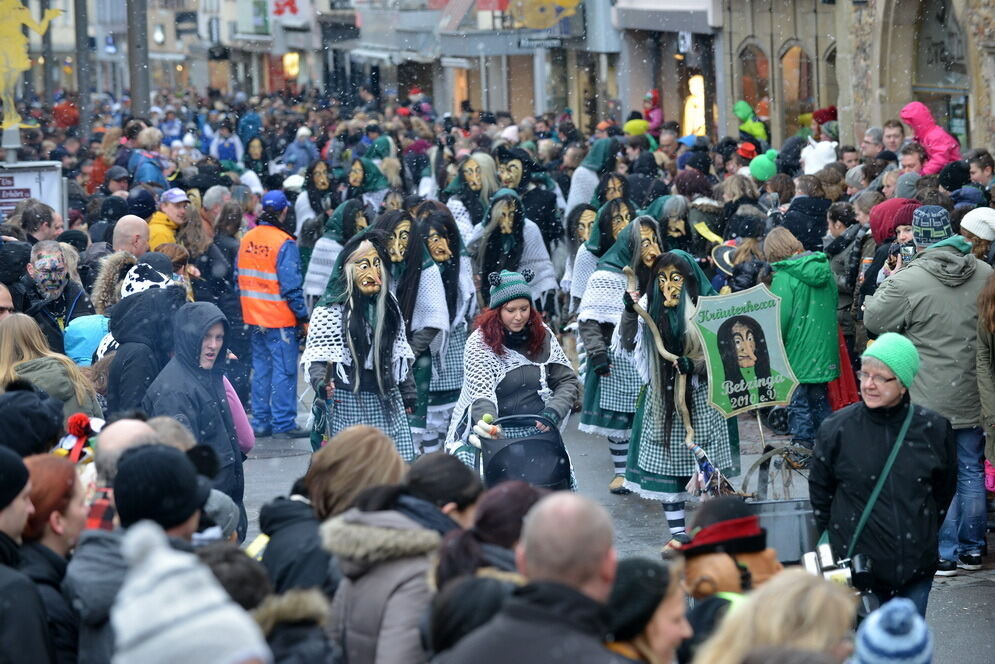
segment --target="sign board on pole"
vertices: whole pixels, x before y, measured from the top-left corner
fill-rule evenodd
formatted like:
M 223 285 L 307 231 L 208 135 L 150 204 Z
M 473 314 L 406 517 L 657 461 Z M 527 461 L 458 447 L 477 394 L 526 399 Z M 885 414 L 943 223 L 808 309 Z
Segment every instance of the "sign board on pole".
M 728 295 L 700 297 L 694 321 L 705 350 L 709 387 L 709 402 L 727 418 L 757 408 L 787 404 L 798 382 L 788 362 L 780 331 L 780 299 L 763 284 Z
M 555 48 L 562 48 L 562 38 L 558 37 L 553 37 L 543 36 L 541 37 L 521 37 L 518 41 L 518 45 L 520 49 Z
M 5 217 L 10 215 L 20 201 L 29 198 L 34 198 L 51 206 L 65 218 L 66 214 L 66 191 L 60 162 L 45 161 L 35 162 L 0 163 L 0 211 Z

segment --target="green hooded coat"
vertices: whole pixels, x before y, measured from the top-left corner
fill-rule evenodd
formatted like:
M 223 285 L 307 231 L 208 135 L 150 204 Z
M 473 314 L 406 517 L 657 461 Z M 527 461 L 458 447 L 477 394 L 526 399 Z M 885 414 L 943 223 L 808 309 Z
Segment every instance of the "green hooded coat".
M 606 138 L 595 141 L 590 151 L 583 161 L 580 165 L 596 173 L 600 176 L 608 171 L 615 158 L 614 150 L 617 146 L 616 140 L 609 138 Z
M 747 101 L 740 100 L 735 103 L 733 110 L 735 115 L 743 123 L 738 127 L 741 131 L 761 141 L 769 141 L 765 125 L 757 119 L 753 109 Z
M 771 264 L 774 272 L 771 291 L 781 298 L 780 311 L 780 324 L 788 361 L 799 382 L 805 384 L 828 383 L 840 375 L 840 363 L 836 315 L 838 292 L 828 258 L 823 252 L 813 252 L 799 255 Z
M 361 194 L 379 191 L 391 187 L 387 179 L 372 160 L 366 157 L 361 157 L 354 160 L 360 162 L 363 168 L 364 176 L 361 185 L 354 190 Z

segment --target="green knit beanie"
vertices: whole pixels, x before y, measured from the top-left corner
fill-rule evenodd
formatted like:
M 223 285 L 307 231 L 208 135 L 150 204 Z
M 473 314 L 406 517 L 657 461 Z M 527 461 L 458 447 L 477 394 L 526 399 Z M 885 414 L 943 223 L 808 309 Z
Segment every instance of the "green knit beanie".
M 884 333 L 870 344 L 861 357 L 865 358 L 869 357 L 877 359 L 886 365 L 906 388 L 910 387 L 919 371 L 920 363 L 919 355 L 913 343 L 905 337 L 896 333 Z
M 488 278 L 490 285 L 490 298 L 489 305 L 493 310 L 512 300 L 522 298 L 532 301 L 532 294 L 529 285 L 533 278 L 532 270 L 524 269 L 521 273 L 504 270 L 500 273 L 492 272 Z
M 776 150 L 771 149 L 765 153 L 752 159 L 749 165 L 750 175 L 759 182 L 765 182 L 769 180 L 776 174 L 777 170 L 776 159 L 778 154 Z

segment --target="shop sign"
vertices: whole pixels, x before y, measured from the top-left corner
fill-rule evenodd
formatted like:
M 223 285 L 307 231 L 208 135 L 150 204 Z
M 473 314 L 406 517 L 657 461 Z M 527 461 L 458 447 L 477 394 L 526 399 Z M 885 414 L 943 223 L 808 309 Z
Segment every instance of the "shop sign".
M 9 216 L 18 203 L 27 198 L 34 198 L 52 207 L 65 217 L 64 190 L 64 181 L 61 174 L 61 164 L 57 162 L 25 162 L 12 164 L 0 164 L 0 211 L 5 217 Z
M 557 48 L 562 48 L 562 38 L 558 37 L 551 37 L 546 36 L 542 37 L 521 37 L 518 41 L 518 45 L 520 49 Z

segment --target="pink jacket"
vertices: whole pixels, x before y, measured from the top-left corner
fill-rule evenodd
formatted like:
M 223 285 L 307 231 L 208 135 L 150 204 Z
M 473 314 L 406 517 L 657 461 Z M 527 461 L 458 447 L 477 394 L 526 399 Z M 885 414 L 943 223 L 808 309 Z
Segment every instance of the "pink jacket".
M 233 387 L 225 375 L 223 381 L 240 449 L 245 455 L 254 447 L 255 441 L 255 437 L 246 413 L 242 404 Z
M 915 140 L 925 148 L 927 155 L 927 160 L 922 169 L 921 175 L 925 176 L 939 173 L 945 165 L 961 159 L 960 147 L 956 139 L 936 124 L 928 108 L 920 102 L 916 101 L 905 105 L 900 113 L 900 119 L 914 130 Z

